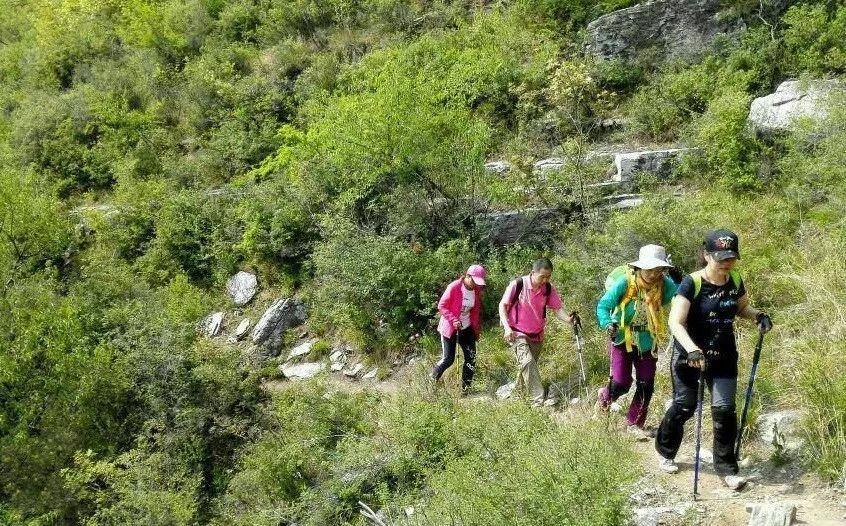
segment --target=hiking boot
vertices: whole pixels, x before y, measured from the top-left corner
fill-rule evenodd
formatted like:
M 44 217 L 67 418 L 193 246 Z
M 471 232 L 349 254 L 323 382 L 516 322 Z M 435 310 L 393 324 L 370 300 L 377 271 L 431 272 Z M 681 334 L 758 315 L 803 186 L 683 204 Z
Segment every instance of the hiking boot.
M 734 475 L 728 475 L 723 478 L 725 485 L 729 488 L 735 491 L 739 491 L 746 485 L 747 481 L 745 477 Z
M 650 436 L 649 432 L 643 428 L 636 425 L 627 425 L 627 433 L 633 436 L 636 441 L 643 442 L 647 441 L 654 437 L 654 435 Z
M 674 459 L 669 459 L 664 457 L 659 454 L 658 467 L 660 470 L 666 473 L 673 474 L 678 473 L 679 469 L 678 465 L 675 463 Z

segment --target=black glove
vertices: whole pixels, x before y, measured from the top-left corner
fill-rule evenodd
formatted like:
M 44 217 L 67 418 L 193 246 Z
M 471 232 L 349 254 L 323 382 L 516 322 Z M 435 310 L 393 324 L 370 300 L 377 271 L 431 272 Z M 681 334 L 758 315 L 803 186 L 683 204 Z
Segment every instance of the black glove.
M 699 349 L 687 353 L 687 360 L 689 366 L 691 362 L 704 361 L 704 353 Z
M 618 330 L 618 324 L 612 322 L 612 323 L 608 325 L 606 329 L 609 337 L 612 339 L 616 338 Z
M 761 332 L 767 332 L 772 329 L 773 325 L 771 320 L 769 316 L 763 312 L 759 312 L 756 317 L 756 322 Z
M 581 320 L 579 316 L 577 311 L 572 311 L 570 314 L 572 325 L 581 327 Z

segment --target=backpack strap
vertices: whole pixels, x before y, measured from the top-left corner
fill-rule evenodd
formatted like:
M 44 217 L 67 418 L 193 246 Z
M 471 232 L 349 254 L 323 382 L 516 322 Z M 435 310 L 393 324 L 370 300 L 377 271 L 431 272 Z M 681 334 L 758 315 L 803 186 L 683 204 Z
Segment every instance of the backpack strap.
M 543 311 L 543 318 L 545 321 L 547 314 L 547 308 L 546 308 L 549 302 L 549 299 L 551 294 L 552 286 L 550 282 L 545 283 L 545 291 L 544 293 L 545 297 L 545 301 Z
M 516 308 L 519 301 L 520 294 L 521 294 L 524 287 L 524 280 L 522 276 L 514 279 L 514 285 L 512 294 L 510 299 L 509 308 L 509 313 Z M 519 308 L 515 315 L 515 323 L 519 322 Z

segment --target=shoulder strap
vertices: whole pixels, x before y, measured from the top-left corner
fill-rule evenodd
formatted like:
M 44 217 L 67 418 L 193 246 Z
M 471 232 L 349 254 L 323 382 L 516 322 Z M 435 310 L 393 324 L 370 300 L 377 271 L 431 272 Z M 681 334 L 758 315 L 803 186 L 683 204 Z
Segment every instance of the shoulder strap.
M 515 308 L 519 302 L 519 298 L 522 291 L 524 287 L 523 277 L 521 276 L 514 280 L 514 284 L 513 289 L 508 308 L 509 313 Z M 518 308 L 515 318 L 515 323 L 519 318 L 519 310 Z
M 742 281 L 742 278 L 739 272 L 740 271 L 733 270 L 731 271 L 730 272 L 730 278 L 732 281 L 735 287 L 739 289 Z

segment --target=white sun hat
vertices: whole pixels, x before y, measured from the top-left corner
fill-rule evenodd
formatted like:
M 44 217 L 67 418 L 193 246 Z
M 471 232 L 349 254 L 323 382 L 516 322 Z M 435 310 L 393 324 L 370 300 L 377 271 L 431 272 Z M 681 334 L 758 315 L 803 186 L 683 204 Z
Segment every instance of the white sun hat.
M 668 256 L 664 247 L 658 245 L 650 244 L 640 248 L 638 260 L 633 262 L 629 263 L 630 266 L 642 269 L 648 270 L 656 268 L 669 268 L 674 266 L 668 260 Z

